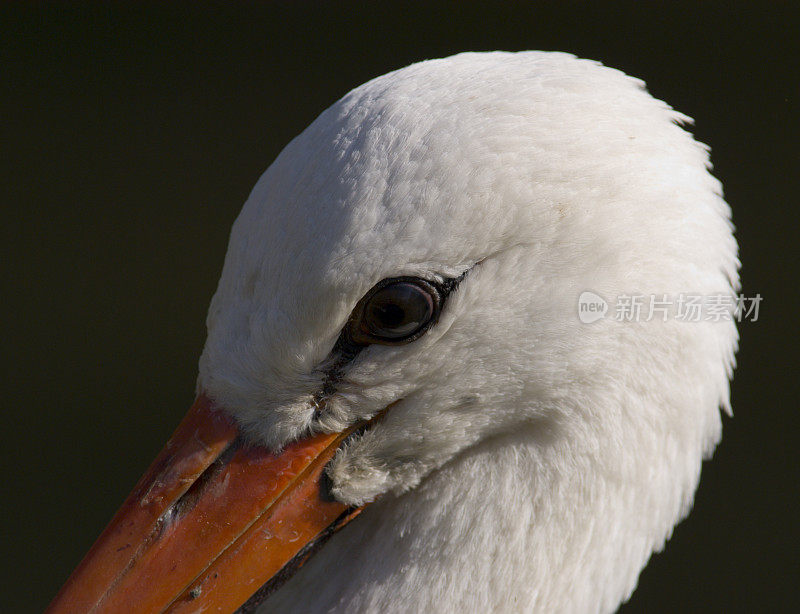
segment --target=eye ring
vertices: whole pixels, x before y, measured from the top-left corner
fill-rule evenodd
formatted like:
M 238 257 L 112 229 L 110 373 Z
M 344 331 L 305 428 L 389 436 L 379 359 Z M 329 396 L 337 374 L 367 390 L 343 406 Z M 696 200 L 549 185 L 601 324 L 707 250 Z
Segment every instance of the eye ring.
M 414 277 L 396 277 L 382 280 L 366 294 L 355 308 L 348 324 L 349 340 L 358 345 L 380 344 L 385 345 L 401 345 L 409 343 L 419 338 L 437 321 L 441 307 L 442 299 L 440 291 L 431 283 L 423 279 Z

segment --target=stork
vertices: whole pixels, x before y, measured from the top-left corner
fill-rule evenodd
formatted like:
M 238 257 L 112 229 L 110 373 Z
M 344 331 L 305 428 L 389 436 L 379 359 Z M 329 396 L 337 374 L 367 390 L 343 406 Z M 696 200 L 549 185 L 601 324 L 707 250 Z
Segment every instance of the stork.
M 304 613 L 515 612 L 592 614 L 615 611 L 631 594 L 643 567 L 690 509 L 702 465 L 721 438 L 721 409 L 729 412 L 729 385 L 738 338 L 733 318 L 680 321 L 675 304 L 684 294 L 731 297 L 738 289 L 737 247 L 720 184 L 709 172 L 708 150 L 681 127 L 690 119 L 646 93 L 643 82 L 595 62 L 556 52 L 466 53 L 415 64 L 358 86 L 328 109 L 286 147 L 255 185 L 232 231 L 222 274 L 207 317 L 208 338 L 200 360 L 196 402 L 167 445 L 51 605 L 49 612 L 300 612 Z M 664 311 L 617 318 L 614 297 L 656 297 Z M 589 291 L 609 308 L 589 323 L 578 315 L 579 297 Z

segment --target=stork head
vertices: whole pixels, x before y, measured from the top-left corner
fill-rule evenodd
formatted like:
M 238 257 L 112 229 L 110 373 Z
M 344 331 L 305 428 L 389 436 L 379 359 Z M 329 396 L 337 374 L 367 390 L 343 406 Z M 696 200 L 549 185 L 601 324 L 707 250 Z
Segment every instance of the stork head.
M 605 500 L 590 485 L 624 484 L 619 493 L 646 501 L 648 519 L 641 528 L 632 578 L 691 503 L 703 454 L 710 453 L 720 436 L 719 406 L 728 408 L 728 387 L 737 337 L 733 320 L 680 322 L 675 311 L 682 295 L 730 297 L 738 286 L 736 246 L 719 184 L 709 173 L 707 150 L 680 126 L 688 119 L 646 93 L 641 82 L 609 68 L 557 52 L 466 54 L 420 63 L 365 83 L 331 106 L 286 148 L 258 181 L 234 226 L 222 275 L 208 315 L 208 338 L 200 362 L 198 388 L 206 405 L 212 404 L 245 449 L 262 449 L 277 458 L 312 438 L 341 433 L 320 469 L 322 498 L 353 508 L 415 489 L 435 471 L 479 444 L 523 432 L 542 471 L 568 475 L 579 471 L 587 483 L 586 505 Z M 588 290 L 612 303 L 605 317 L 585 324 L 578 313 L 579 296 Z M 614 317 L 614 299 L 640 297 L 640 317 Z M 670 308 L 649 314 L 651 299 Z
M 613 312 L 590 326 L 578 319 L 578 297 L 588 289 L 609 300 L 621 295 L 730 295 L 736 274 L 736 248 L 718 182 L 707 172 L 707 150 L 677 125 L 687 119 L 645 93 L 642 83 L 613 70 L 563 54 L 469 54 L 421 63 L 371 81 L 334 104 L 288 146 L 258 182 L 233 229 L 224 271 L 208 317 L 209 335 L 200 365 L 199 387 L 234 414 L 251 439 L 277 449 L 311 431 L 340 431 L 396 402 L 381 423 L 341 450 L 330 469 L 334 493 L 345 502 L 363 503 L 391 489 L 411 489 L 431 470 L 478 440 L 534 422 L 552 437 L 566 436 L 576 425 L 591 430 L 632 397 L 646 397 L 652 413 L 694 429 L 692 446 L 712 446 L 719 436 L 718 406 L 725 403 L 735 332 L 731 323 L 701 324 L 615 321 Z M 399 277 L 444 303 L 431 326 L 419 337 L 399 343 L 367 338 L 357 354 L 342 347 L 349 319 L 374 289 Z M 413 308 L 423 297 L 407 288 L 385 298 Z M 358 313 L 361 323 L 375 314 Z

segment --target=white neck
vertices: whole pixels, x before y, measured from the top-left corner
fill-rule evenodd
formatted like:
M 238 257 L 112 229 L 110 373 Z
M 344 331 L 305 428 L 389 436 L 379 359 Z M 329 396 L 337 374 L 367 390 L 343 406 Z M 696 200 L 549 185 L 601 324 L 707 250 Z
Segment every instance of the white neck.
M 541 421 L 515 433 L 490 439 L 464 452 L 432 474 L 414 490 L 399 496 L 388 495 L 365 510 L 359 519 L 335 536 L 292 580 L 265 603 L 262 612 L 543 612 L 575 613 L 612 612 L 633 592 L 639 572 L 654 548 L 660 550 L 672 527 L 688 510 L 699 475 L 700 454 L 677 447 L 679 432 L 664 440 L 662 423 L 647 433 L 641 426 L 624 426 L 631 416 L 597 427 L 608 432 L 582 435 L 576 428 Z M 610 446 L 602 455 L 608 462 L 600 466 L 593 459 L 603 445 Z M 703 426 L 684 424 L 680 429 Z

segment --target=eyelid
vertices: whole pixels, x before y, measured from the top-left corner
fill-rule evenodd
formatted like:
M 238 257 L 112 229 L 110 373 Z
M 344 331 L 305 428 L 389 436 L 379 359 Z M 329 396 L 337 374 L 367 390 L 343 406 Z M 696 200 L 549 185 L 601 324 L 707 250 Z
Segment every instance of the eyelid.
M 423 334 L 436 323 L 448 297 L 475 265 L 480 264 L 482 260 L 477 262 L 454 279 L 442 275 L 440 279 L 433 281 L 417 277 L 405 276 L 384 279 L 379 282 L 359 301 L 341 331 L 330 353 L 321 367 L 320 371 L 323 376 L 322 386 L 314 396 L 314 404 L 319 408 L 327 398 L 333 395 L 336 391 L 337 384 L 347 367 L 370 343 L 358 343 L 352 337 L 352 329 L 359 310 L 374 292 L 388 284 L 402 279 L 426 283 L 436 289 L 438 298 L 438 309 L 430 323 L 422 329 L 421 333 L 412 339 L 406 339 L 399 343 L 384 343 L 384 345 L 402 345 L 409 343 Z
M 383 279 L 364 295 L 354 309 L 345 327 L 349 338 L 354 344 L 362 346 L 373 345 L 404 345 L 412 342 L 422 336 L 438 319 L 445 296 L 436 284 L 422 278 L 406 276 Z M 426 290 L 433 302 L 433 312 L 431 318 L 419 329 L 408 336 L 394 339 L 375 336 L 365 331 L 361 325 L 365 307 L 376 293 L 390 285 L 403 282 L 414 284 Z
M 353 358 L 363 349 L 373 344 L 390 345 L 404 345 L 419 338 L 435 325 L 448 298 L 472 269 L 484 260 L 480 259 L 456 277 L 449 277 L 445 275 L 433 275 L 434 279 L 430 279 L 408 275 L 386 278 L 375 284 L 359 301 L 354 308 L 340 333 L 332 351 L 332 355 L 338 356 L 337 365 L 343 358 L 345 364 Z M 435 312 L 429 323 L 410 337 L 394 342 L 370 338 L 357 333 L 357 323 L 364 306 L 375 292 L 388 285 L 400 281 L 406 281 L 426 286 L 434 289 Z

